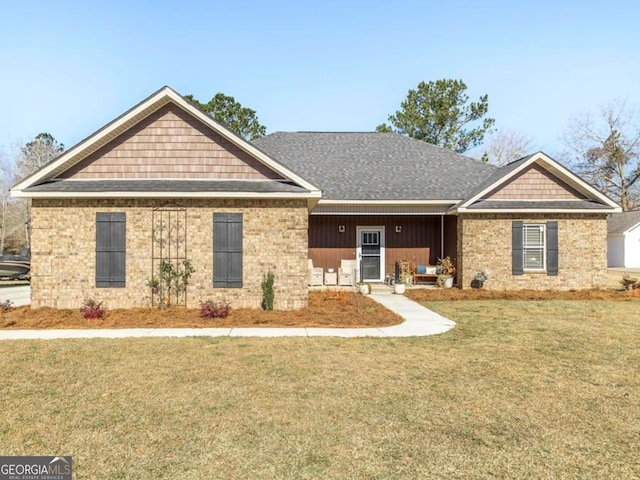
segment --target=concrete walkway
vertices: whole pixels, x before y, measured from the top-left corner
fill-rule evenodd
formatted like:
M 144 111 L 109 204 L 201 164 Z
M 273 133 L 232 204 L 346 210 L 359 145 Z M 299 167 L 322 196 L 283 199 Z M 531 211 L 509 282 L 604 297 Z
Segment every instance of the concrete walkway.
M 156 337 L 192 337 L 196 336 L 219 337 L 227 336 L 232 337 L 341 337 L 345 338 L 366 337 L 403 337 L 426 336 L 445 332 L 456 326 L 454 322 L 400 295 L 395 295 L 389 292 L 376 292 L 369 297 L 405 319 L 400 325 L 376 328 L 208 328 L 150 328 L 128 329 L 59 329 L 37 330 L 0 330 L 0 340 L 35 339 L 105 338 Z

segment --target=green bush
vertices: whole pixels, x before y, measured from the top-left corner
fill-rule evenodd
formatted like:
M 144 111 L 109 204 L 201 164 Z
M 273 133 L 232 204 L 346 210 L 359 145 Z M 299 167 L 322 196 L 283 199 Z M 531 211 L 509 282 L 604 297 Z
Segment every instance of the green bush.
M 263 279 L 261 284 L 263 295 L 262 308 L 269 311 L 273 310 L 274 300 L 274 293 L 273 288 L 275 276 L 272 271 L 268 271 L 266 274 L 263 274 Z

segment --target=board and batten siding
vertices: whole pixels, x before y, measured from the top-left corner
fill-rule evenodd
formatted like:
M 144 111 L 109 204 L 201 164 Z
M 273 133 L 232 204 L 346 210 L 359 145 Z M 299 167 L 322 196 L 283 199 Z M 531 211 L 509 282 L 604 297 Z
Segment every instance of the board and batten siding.
M 416 216 L 412 215 L 400 216 L 378 215 L 310 215 L 309 220 L 309 256 L 313 261 L 314 266 L 326 269 L 330 268 L 339 269 L 341 259 L 356 259 L 356 234 L 358 226 L 385 226 L 385 273 L 392 273 L 395 260 L 407 260 L 414 264 L 436 264 L 441 251 L 441 241 L 440 216 Z M 455 217 L 445 217 L 445 254 L 455 258 L 456 254 L 457 223 Z M 344 233 L 338 232 L 341 225 L 345 227 Z M 395 231 L 396 225 L 401 227 L 400 234 Z
M 543 168 L 538 165 L 533 165 L 521 173 L 504 185 L 486 195 L 484 199 L 491 200 L 570 200 L 582 199 L 586 198 L 570 186 L 562 182 Z
M 253 180 L 279 179 L 283 178 L 175 105 L 167 104 L 115 139 L 60 175 L 62 179 L 220 179 Z

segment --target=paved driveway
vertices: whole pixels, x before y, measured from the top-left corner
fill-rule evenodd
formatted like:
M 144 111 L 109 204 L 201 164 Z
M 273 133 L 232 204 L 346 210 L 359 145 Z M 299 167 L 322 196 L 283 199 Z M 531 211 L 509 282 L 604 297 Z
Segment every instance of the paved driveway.
M 0 286 L 0 302 L 3 302 L 7 300 L 11 300 L 14 306 L 19 306 L 28 305 L 31 303 L 30 296 L 30 285 L 21 285 L 19 286 Z

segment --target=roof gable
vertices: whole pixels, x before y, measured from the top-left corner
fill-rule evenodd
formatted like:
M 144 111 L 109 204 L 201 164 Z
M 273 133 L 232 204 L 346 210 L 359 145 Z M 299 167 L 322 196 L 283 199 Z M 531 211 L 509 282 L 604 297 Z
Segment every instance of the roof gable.
M 321 193 L 318 188 L 205 114 L 169 87 L 164 87 L 26 178 L 12 188 L 13 196 L 31 196 L 27 189 L 51 180 L 68 179 L 130 178 L 139 179 L 161 178 L 182 179 L 190 178 L 251 180 L 263 179 L 275 181 L 282 180 L 295 184 L 308 192 L 310 197 L 320 198 Z M 172 141 L 179 137 L 183 128 L 187 134 L 192 134 L 204 143 L 208 143 L 209 153 L 215 154 L 216 146 L 221 158 L 209 158 L 206 167 L 210 169 L 206 177 L 202 176 L 202 169 L 185 156 L 179 157 L 180 146 L 170 153 Z M 161 122 L 165 115 L 173 116 L 169 121 L 176 121 L 176 131 L 169 130 L 169 135 L 158 135 L 154 122 Z M 167 165 L 172 163 L 171 168 L 161 171 L 162 167 L 141 164 L 141 158 L 153 158 L 159 160 L 160 155 L 168 155 Z M 144 146 L 143 138 L 146 127 L 158 140 Z M 135 156 L 138 149 L 147 150 L 146 157 Z M 181 166 L 172 162 L 177 158 L 184 158 Z M 158 150 L 156 157 L 148 150 Z M 227 169 L 221 172 L 221 166 Z
M 538 152 L 513 162 L 500 168 L 480 185 L 474 193 L 454 207 L 452 211 L 463 212 L 468 210 L 476 212 L 485 211 L 570 211 L 575 213 L 579 211 L 604 211 L 617 212 L 621 210 L 619 205 L 569 170 L 542 152 Z

